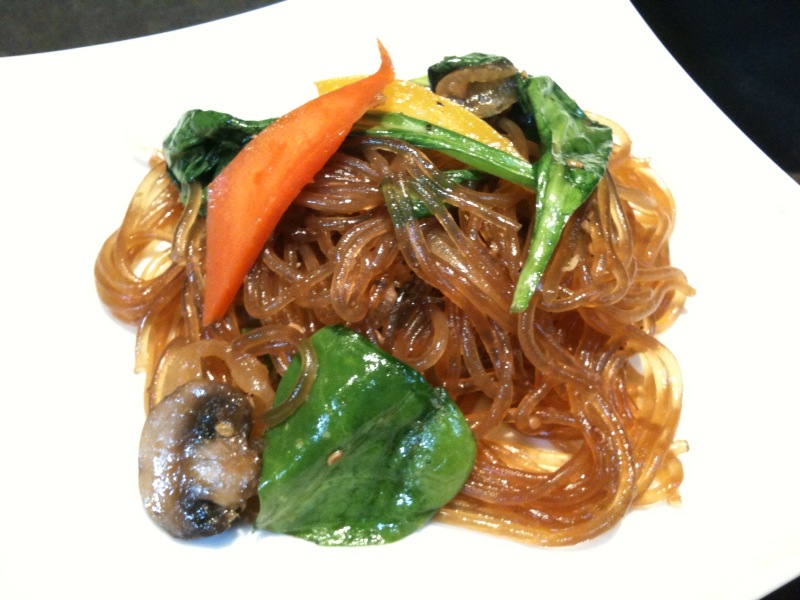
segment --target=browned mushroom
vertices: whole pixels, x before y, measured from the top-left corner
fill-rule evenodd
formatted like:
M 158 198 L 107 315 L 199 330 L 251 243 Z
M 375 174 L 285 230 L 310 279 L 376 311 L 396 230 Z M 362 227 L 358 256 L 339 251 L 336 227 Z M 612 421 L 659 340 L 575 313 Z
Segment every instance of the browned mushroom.
M 518 73 L 516 67 L 506 59 L 499 58 L 491 62 L 467 65 L 453 70 L 441 77 L 436 84 L 434 92 L 461 104 L 481 118 L 487 118 L 500 114 L 517 101 L 518 95 L 515 77 Z
M 251 442 L 252 410 L 249 398 L 237 388 L 217 382 L 193 381 L 182 386 L 154 407 L 144 425 L 140 440 L 139 457 L 139 487 L 144 506 L 151 518 L 163 529 L 176 538 L 185 539 L 211 536 L 227 530 L 240 516 L 256 492 L 260 465 L 260 453 Z

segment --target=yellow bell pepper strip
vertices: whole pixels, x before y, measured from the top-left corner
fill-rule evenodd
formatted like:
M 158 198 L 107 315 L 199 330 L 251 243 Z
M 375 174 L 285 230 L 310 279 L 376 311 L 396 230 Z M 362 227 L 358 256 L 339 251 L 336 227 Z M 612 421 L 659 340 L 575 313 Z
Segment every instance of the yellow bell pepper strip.
M 520 157 L 518 152 L 508 138 L 502 135 L 485 121 L 457 103 L 436 94 L 429 89 L 409 81 L 396 79 L 383 89 L 384 100 L 370 112 L 387 113 L 400 113 L 456 133 L 501 151 Z M 319 93 L 325 93 L 359 79 L 359 75 L 325 80 L 316 83 Z

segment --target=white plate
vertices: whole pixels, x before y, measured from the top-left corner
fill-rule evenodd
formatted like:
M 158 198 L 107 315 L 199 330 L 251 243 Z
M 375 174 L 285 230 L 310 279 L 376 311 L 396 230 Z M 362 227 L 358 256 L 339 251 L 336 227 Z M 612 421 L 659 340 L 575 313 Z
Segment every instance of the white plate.
M 694 85 L 627 2 L 552 2 L 496 0 L 477 11 L 458 1 L 405 0 L 379 12 L 374 1 L 288 0 L 267 8 L 206 25 L 126 42 L 47 54 L 0 59 L 0 162 L 2 166 L 0 240 L 3 367 L 2 502 L 4 551 L 0 595 L 7 598 L 48 597 L 76 591 L 83 597 L 175 597 L 179 594 L 281 597 L 541 597 L 696 598 L 755 599 L 800 574 L 800 503 L 796 483 L 800 405 L 796 381 L 800 328 L 788 292 L 797 274 L 796 226 L 800 219 L 800 189 L 745 138 Z M 380 38 L 393 55 L 399 77 L 416 77 L 443 55 L 482 51 L 505 55 L 530 72 L 551 75 L 587 109 L 610 117 L 629 129 L 637 154 L 648 157 L 676 195 L 679 212 L 672 254 L 699 292 L 665 340 L 678 357 L 685 375 L 685 411 L 679 435 L 689 441 L 682 507 L 657 506 L 631 513 L 610 535 L 574 549 L 542 549 L 436 524 L 394 545 L 360 549 L 326 549 L 284 536 L 235 534 L 211 542 L 182 544 L 170 540 L 149 522 L 140 506 L 136 480 L 137 441 L 143 417 L 141 379 L 132 374 L 134 334 L 108 318 L 94 292 L 93 263 L 101 243 L 120 221 L 128 201 L 145 170 L 142 160 L 188 108 L 215 108 L 250 118 L 278 115 L 313 95 L 312 81 L 333 75 L 371 72 L 378 64 L 375 38 Z

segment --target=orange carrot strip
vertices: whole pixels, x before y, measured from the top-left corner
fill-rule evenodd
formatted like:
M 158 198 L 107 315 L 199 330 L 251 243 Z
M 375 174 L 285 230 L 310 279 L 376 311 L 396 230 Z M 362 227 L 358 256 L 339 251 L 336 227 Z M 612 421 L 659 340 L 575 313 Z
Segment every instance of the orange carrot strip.
M 302 189 L 337 150 L 355 122 L 369 109 L 378 103 L 382 89 L 395 78 L 391 57 L 379 41 L 381 64 L 375 74 L 320 96 L 284 115 L 253 138 L 208 186 L 208 194 L 205 289 L 203 324 L 208 325 L 222 318 L 234 299 L 246 276 L 281 217 Z

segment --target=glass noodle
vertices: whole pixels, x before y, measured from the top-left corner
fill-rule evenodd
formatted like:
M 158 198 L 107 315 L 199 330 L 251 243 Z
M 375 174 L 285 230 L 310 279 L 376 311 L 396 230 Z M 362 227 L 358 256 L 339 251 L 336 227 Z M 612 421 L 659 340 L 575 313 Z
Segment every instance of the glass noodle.
M 614 526 L 633 506 L 659 501 L 678 502 L 682 471 L 678 456 L 687 446 L 675 438 L 683 396 L 678 364 L 655 336 L 673 323 L 692 291 L 682 272 L 670 264 L 669 243 L 676 211 L 671 194 L 645 162 L 632 156 L 630 139 L 614 124 L 616 142 L 607 174 L 589 199 L 572 217 L 530 307 L 519 315 L 508 310 L 527 246 L 533 191 L 489 178 L 475 189 L 452 183 L 442 171 L 464 167 L 450 158 L 391 139 L 351 137 L 292 205 L 250 272 L 236 302 L 225 319 L 206 328 L 201 327 L 205 221 L 198 217 L 201 190 L 193 189 L 183 204 L 160 155 L 136 192 L 121 225 L 103 246 L 96 263 L 96 282 L 101 298 L 116 318 L 137 327 L 136 367 L 145 374 L 147 411 L 182 383 L 198 378 L 228 381 L 252 396 L 256 407 L 255 435 L 286 417 L 292 406 L 271 409 L 275 387 L 291 361 L 299 353 L 303 367 L 290 403 L 302 403 L 317 368 L 307 337 L 322 326 L 342 323 L 421 372 L 431 384 L 444 387 L 465 414 L 478 440 L 478 457 L 472 476 L 457 497 L 439 512 L 437 519 L 542 545 L 569 545 L 591 538 Z M 535 157 L 537 150 L 509 123 L 501 124 L 523 155 Z

